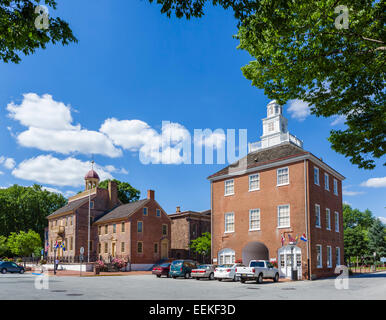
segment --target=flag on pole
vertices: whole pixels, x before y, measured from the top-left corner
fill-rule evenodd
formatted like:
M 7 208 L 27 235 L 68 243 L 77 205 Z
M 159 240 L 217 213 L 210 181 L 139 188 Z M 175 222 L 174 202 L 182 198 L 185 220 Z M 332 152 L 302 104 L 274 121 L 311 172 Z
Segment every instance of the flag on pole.
M 59 247 L 59 245 L 57 241 L 55 243 L 55 248 L 58 249 Z
M 62 250 L 65 251 L 66 250 L 64 245 L 65 244 L 61 243 L 60 248 L 64 249 Z
M 284 245 L 284 243 L 285 239 L 282 233 L 281 235 L 281 243 L 283 247 Z
M 304 232 L 303 234 L 300 238 L 301 240 L 307 242 L 307 238 Z
M 293 239 L 292 237 L 289 233 L 288 235 L 289 241 L 290 243 L 294 243 L 295 241 L 294 237 Z

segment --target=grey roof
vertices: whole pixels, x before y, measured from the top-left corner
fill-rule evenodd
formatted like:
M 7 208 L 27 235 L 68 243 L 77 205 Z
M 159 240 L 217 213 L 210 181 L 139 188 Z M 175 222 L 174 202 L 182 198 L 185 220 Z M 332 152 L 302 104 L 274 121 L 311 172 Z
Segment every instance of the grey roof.
M 67 212 L 72 211 L 78 208 L 89 201 L 89 199 L 88 197 L 84 197 L 86 198 L 79 199 L 68 203 L 68 204 L 52 213 L 48 217 L 54 216 L 59 214 Z M 95 196 L 95 195 L 91 198 L 93 199 Z
M 104 215 L 96 221 L 95 222 L 95 223 L 104 222 L 108 221 L 127 217 L 135 212 L 146 204 L 149 200 L 150 199 L 143 199 L 141 200 L 121 205 Z
M 290 143 L 285 143 L 277 146 L 250 153 L 242 159 L 247 158 L 247 169 L 249 169 L 280 160 L 282 160 L 310 153 Z M 208 177 L 210 179 L 228 174 L 229 168 L 234 166 L 237 162 L 236 163 L 226 167 Z

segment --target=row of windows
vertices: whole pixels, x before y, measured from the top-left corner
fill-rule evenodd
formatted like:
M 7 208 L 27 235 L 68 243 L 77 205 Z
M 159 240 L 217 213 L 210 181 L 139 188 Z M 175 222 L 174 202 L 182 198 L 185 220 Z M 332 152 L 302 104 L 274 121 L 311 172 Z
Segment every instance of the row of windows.
M 53 220 L 50 221 L 49 224 L 50 227 L 61 226 L 72 226 L 73 224 L 73 217 L 72 215 L 64 218 Z
M 320 206 L 319 204 L 315 204 L 315 225 L 317 228 L 321 228 L 321 219 Z M 326 224 L 326 228 L 327 230 L 331 230 L 331 213 L 329 208 L 326 208 L 326 214 L 325 218 Z M 339 213 L 337 212 L 334 213 L 335 231 L 338 232 L 339 232 Z
M 281 168 L 277 169 L 277 178 L 276 185 L 278 186 L 289 185 L 289 167 L 284 167 L 286 168 Z M 249 175 L 249 191 L 253 191 L 260 190 L 260 173 Z M 234 179 L 229 179 L 224 182 L 224 196 L 234 195 Z M 316 167 L 314 167 L 314 183 L 319 185 L 319 169 Z M 329 191 L 329 175 L 325 172 L 325 189 Z M 338 195 L 338 182 L 334 177 L 334 185 L 333 187 L 335 195 Z
M 137 244 L 137 253 L 143 253 L 143 243 L 142 241 L 138 241 Z M 108 252 L 109 254 L 109 245 L 106 241 L 106 243 L 103 243 L 103 253 L 107 254 Z M 125 253 L 126 249 L 126 244 L 125 242 L 121 242 L 120 247 L 120 251 L 121 253 Z M 159 249 L 158 248 L 158 243 L 154 243 L 154 253 L 157 254 Z M 102 243 L 99 243 L 98 246 L 98 251 L 100 255 L 102 252 Z M 115 250 L 115 245 L 112 244 L 111 252 L 114 252 Z
M 102 235 L 102 228 L 104 228 L 104 234 L 108 234 L 108 226 L 110 225 L 107 225 L 103 226 L 99 226 L 98 229 L 98 234 L 101 235 Z M 143 225 L 144 225 L 143 221 L 138 221 L 137 224 L 137 231 L 138 233 L 142 233 L 143 231 Z M 168 233 L 168 228 L 167 224 L 163 224 L 162 227 L 162 235 L 167 235 Z M 125 223 L 123 222 L 120 224 L 121 226 L 120 230 L 123 234 L 125 231 Z M 117 224 L 112 224 L 112 232 L 115 233 L 117 232 Z
M 103 226 L 98 226 L 98 234 L 101 235 L 103 230 L 104 234 L 108 234 L 108 229 L 109 225 L 105 225 Z M 124 233 L 125 231 L 125 222 L 121 222 L 123 223 L 120 223 L 120 232 Z M 115 233 L 117 232 L 117 224 L 112 224 L 112 232 Z
M 314 184 L 320 186 L 320 176 L 319 169 L 318 167 L 314 167 Z M 324 189 L 328 191 L 330 191 L 330 182 L 329 175 L 326 173 L 324 173 Z M 338 182 L 334 177 L 333 182 L 333 191 L 335 195 L 338 195 Z
M 144 207 L 143 210 L 143 214 L 144 216 L 148 216 L 149 212 L 148 208 L 146 207 Z M 157 208 L 156 211 L 156 215 L 157 217 L 161 217 L 161 210 Z
M 317 267 L 322 269 L 323 265 L 323 258 L 322 245 L 317 244 L 319 245 L 316 245 L 317 259 Z M 326 264 L 327 268 L 332 268 L 332 255 L 333 255 L 331 246 L 326 246 Z M 339 247 L 335 247 L 335 266 L 340 265 L 341 263 L 341 252 Z
M 138 221 L 137 224 L 137 231 L 138 233 L 142 233 L 144 230 L 144 225 L 143 221 Z M 168 225 L 166 224 L 162 224 L 162 235 L 168 235 Z

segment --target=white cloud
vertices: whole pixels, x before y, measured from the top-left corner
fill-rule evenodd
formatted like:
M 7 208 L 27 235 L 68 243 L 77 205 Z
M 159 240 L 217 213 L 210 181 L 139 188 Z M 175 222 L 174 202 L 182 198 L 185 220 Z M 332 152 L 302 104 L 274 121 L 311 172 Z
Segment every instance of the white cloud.
M 361 186 L 368 187 L 378 188 L 382 187 L 386 187 L 386 177 L 381 177 L 377 178 L 371 178 L 366 181 L 365 180 L 362 184 L 361 182 Z
M 91 162 L 86 162 L 70 157 L 62 160 L 54 157 L 51 155 L 41 155 L 34 158 L 28 159 L 19 164 L 11 173 L 17 178 L 55 186 L 66 186 L 79 187 L 84 185 L 84 174 L 89 171 L 91 166 Z M 112 179 L 112 175 L 99 166 L 94 167 L 101 180 Z
M 360 191 L 351 191 L 343 190 L 343 192 L 342 192 L 344 196 L 354 196 L 364 194 L 364 192 Z
M 59 190 L 55 188 L 45 187 L 43 185 L 42 189 L 47 191 L 50 192 L 60 194 L 61 194 L 63 193 Z
M 331 123 L 331 126 L 334 126 L 345 123 L 346 119 L 347 120 L 346 116 L 342 115 L 337 116 Z
M 300 121 L 304 121 L 310 114 L 310 109 L 309 104 L 301 100 L 296 99 L 289 101 L 288 113 L 289 112 L 291 116 L 291 117 L 296 119 Z
M 386 225 L 386 217 L 378 217 L 378 218 L 382 223 Z
M 1 170 L 0 173 L 0 175 L 3 175 L 4 174 Z
M 15 167 L 16 163 L 14 159 L 12 158 L 7 158 L 4 162 L 4 167 L 6 167 L 6 168 L 11 170 L 12 169 Z
M 24 94 L 24 98 L 20 106 L 13 103 L 8 104 L 7 109 L 11 118 L 18 121 L 29 129 L 17 135 L 17 140 L 19 144 L 25 147 L 33 147 L 45 151 L 52 151 L 64 154 L 76 153 L 89 154 L 99 154 L 111 157 L 118 157 L 122 155 L 122 151 L 114 146 L 111 140 L 101 132 L 82 129 L 80 125 L 72 125 L 71 108 L 60 102 L 54 101 L 51 95 L 46 94 L 41 97 L 33 93 Z

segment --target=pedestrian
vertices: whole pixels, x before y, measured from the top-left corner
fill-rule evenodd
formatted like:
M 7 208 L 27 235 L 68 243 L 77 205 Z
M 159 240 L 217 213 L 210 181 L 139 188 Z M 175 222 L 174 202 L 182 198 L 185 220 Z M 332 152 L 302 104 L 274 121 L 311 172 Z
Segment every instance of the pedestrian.
M 57 271 L 58 270 L 59 260 L 60 259 L 56 258 L 55 263 L 55 271 Z

